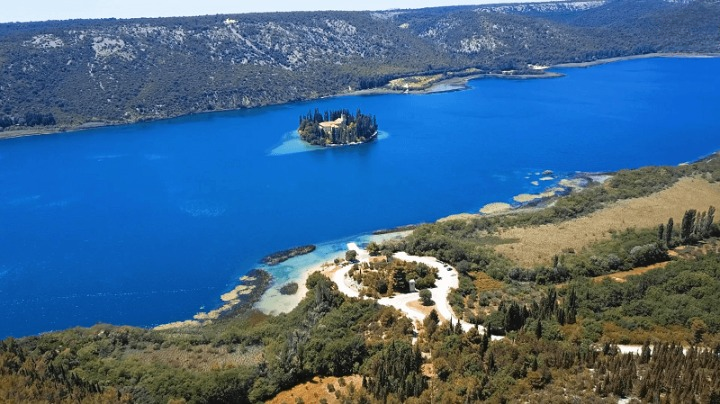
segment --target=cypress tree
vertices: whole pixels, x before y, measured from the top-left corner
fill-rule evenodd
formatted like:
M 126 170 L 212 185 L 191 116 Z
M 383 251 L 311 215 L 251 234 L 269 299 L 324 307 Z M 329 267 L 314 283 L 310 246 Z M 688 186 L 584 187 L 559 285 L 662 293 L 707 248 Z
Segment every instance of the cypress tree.
M 672 239 L 673 227 L 674 225 L 673 218 L 669 218 L 668 221 L 665 231 L 665 239 L 667 247 L 669 248 L 671 247 Z
M 694 234 L 696 240 L 702 238 L 703 228 L 704 230 L 706 212 L 702 212 L 696 215 L 695 225 L 693 227 L 693 236 Z
M 487 351 L 490 342 L 490 338 L 489 329 L 486 329 L 484 334 L 483 335 L 481 347 L 481 356 L 485 356 L 484 355 Z
M 518 330 L 523 327 L 525 322 L 525 318 L 523 317 L 521 308 L 516 302 L 512 302 L 510 306 L 505 313 L 504 323 L 504 327 L 506 331 L 514 331 Z
M 577 309 L 573 308 L 572 308 L 568 310 L 566 321 L 567 324 L 575 324 L 576 322 Z
M 437 313 L 434 308 L 424 320 L 423 323 L 428 338 L 432 338 L 433 335 L 437 329 L 439 324 L 439 318 Z
M 639 363 L 641 364 L 645 364 L 649 363 L 651 356 L 651 352 L 649 344 L 649 341 L 646 341 L 643 345 L 640 357 Z
M 538 319 L 536 324 L 535 331 L 535 335 L 537 339 L 541 339 L 542 337 L 542 323 L 540 319 Z
M 710 206 L 708 210 L 707 217 L 707 230 L 709 236 L 712 232 L 712 228 L 714 220 L 714 215 L 716 210 L 714 206 Z
M 694 233 L 695 221 L 697 214 L 697 210 L 691 209 L 686 211 L 683 217 L 681 228 L 681 243 L 691 243 L 693 234 Z

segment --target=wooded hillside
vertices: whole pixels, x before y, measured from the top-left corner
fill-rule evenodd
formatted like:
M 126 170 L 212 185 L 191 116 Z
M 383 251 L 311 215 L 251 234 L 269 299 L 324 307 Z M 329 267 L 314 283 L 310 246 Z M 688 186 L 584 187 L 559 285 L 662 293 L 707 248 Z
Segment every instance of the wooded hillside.
M 714 1 L 668 2 L 661 0 L 609 0 L 589 2 L 570 2 L 564 7 L 507 8 L 499 7 L 458 7 L 378 12 L 320 12 L 274 13 L 171 18 L 115 20 L 82 20 L 0 24 L 0 126 L 6 130 L 34 125 L 70 127 L 89 122 L 132 122 L 209 111 L 244 108 L 302 100 L 387 84 L 391 79 L 418 74 L 434 74 L 477 68 L 479 73 L 510 71 L 528 72 L 528 63 L 548 65 L 654 52 L 719 52 L 717 21 L 720 17 L 720 4 Z

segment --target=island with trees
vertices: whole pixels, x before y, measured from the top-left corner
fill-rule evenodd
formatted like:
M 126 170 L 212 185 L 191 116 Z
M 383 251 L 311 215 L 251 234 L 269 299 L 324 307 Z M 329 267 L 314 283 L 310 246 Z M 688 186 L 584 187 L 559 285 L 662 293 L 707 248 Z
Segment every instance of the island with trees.
M 305 245 L 281 251 L 268 255 L 261 260 L 261 262 L 269 266 L 274 266 L 286 261 L 297 256 L 308 254 L 316 250 L 316 245 Z
M 310 144 L 320 146 L 332 146 L 357 144 L 369 142 L 376 138 L 378 131 L 377 121 L 375 115 L 365 115 L 358 109 L 355 115 L 351 114 L 347 109 L 321 112 L 316 108 L 314 112 L 309 111 L 307 115 L 300 117 L 298 132 L 302 140 Z

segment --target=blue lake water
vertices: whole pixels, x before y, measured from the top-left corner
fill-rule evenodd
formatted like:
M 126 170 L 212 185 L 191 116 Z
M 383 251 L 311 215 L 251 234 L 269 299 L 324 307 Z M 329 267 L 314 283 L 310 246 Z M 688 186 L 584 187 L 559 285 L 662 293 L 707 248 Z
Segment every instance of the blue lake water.
M 518 193 L 538 191 L 551 184 L 532 185 L 536 172 L 548 169 L 565 176 L 577 171 L 602 171 L 656 164 L 679 164 L 720 149 L 720 76 L 720 59 L 644 59 L 580 69 L 561 69 L 567 77 L 543 80 L 476 79 L 466 91 L 420 95 L 347 96 L 302 103 L 54 135 L 0 140 L 0 337 L 25 335 L 100 322 L 146 326 L 191 318 L 202 306 L 211 309 L 220 305 L 219 295 L 233 288 L 239 276 L 256 267 L 259 259 L 268 253 L 298 245 L 339 240 L 382 228 L 433 220 L 452 213 L 474 212 L 488 202 L 509 201 Z M 346 108 L 376 114 L 383 136 L 373 144 L 321 150 L 300 150 L 291 137 L 300 115 L 313 108 L 325 109 Z M 339 241 L 329 248 L 342 249 Z

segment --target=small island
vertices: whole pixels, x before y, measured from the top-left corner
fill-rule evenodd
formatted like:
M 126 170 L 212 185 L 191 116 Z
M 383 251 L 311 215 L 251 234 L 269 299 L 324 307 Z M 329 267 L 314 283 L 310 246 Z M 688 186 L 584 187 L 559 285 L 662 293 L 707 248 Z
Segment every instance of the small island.
M 310 111 L 306 116 L 301 116 L 298 132 L 302 140 L 310 144 L 320 146 L 330 146 L 347 145 L 365 143 L 371 141 L 376 138 L 378 131 L 378 127 L 375 115 L 363 115 L 359 109 L 354 116 L 346 109 L 331 111 L 325 111 L 323 115 L 317 108 L 314 112 Z
M 293 295 L 298 292 L 299 286 L 296 282 L 291 282 L 282 286 L 279 290 L 279 292 L 283 295 Z
M 277 252 L 269 255 L 263 258 L 261 262 L 270 266 L 274 266 L 286 261 L 291 258 L 302 255 L 308 254 L 316 250 L 316 245 L 304 245 L 306 246 L 295 247 L 290 249 Z

